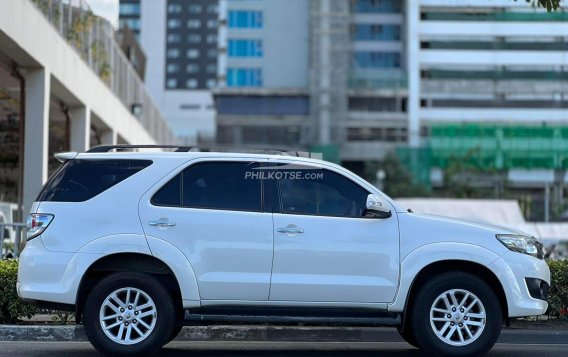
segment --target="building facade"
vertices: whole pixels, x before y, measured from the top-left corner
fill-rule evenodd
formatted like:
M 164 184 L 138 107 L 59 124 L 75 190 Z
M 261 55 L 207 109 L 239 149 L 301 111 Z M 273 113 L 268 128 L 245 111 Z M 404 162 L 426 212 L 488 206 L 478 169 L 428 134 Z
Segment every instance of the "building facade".
M 146 84 L 167 119 L 181 142 L 191 144 L 201 141 L 213 141 L 216 132 L 215 119 L 215 110 L 210 90 L 217 86 L 218 28 L 218 1 L 202 0 L 189 1 L 181 0 L 120 0 L 119 26 L 126 26 L 136 33 L 147 58 Z

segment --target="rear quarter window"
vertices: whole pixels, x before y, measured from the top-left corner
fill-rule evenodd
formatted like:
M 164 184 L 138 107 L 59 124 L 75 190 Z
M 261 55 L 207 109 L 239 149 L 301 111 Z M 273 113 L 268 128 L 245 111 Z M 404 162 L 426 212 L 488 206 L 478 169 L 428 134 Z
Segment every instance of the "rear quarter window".
M 82 202 L 91 199 L 152 164 L 152 160 L 103 159 L 99 160 L 76 159 L 68 162 L 52 177 L 44 187 L 38 196 L 37 201 L 72 202 Z

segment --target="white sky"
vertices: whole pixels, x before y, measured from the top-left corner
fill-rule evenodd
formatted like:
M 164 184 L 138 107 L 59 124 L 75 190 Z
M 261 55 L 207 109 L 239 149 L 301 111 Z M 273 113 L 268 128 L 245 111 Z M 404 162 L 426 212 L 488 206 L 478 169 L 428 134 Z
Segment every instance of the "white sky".
M 86 0 L 86 1 L 92 10 L 95 14 L 102 17 L 106 19 L 112 23 L 114 27 L 118 26 L 119 1 L 120 0 Z

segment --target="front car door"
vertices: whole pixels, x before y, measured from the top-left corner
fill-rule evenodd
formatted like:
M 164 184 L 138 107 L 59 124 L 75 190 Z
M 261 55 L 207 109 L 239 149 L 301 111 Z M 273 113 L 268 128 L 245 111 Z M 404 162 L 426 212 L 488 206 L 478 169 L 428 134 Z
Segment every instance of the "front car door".
M 367 183 L 353 175 L 341 172 L 331 167 L 306 166 L 280 161 L 274 169 L 275 174 L 268 176 L 274 178 L 274 187 L 278 194 L 274 208 L 274 259 L 270 293 L 270 301 L 387 303 L 394 299 L 398 285 L 399 263 L 399 241 L 398 220 L 394 209 L 391 218 L 382 219 L 365 217 L 366 199 L 371 190 Z
M 140 205 L 140 217 L 147 235 L 163 239 L 177 247 L 188 258 L 196 276 L 201 299 L 229 301 L 234 300 L 264 301 L 268 299 L 273 253 L 272 213 L 263 206 L 263 181 L 250 174 L 256 170 L 265 160 L 226 160 L 208 161 L 195 160 L 189 163 L 187 167 L 170 174 L 151 189 L 142 199 Z

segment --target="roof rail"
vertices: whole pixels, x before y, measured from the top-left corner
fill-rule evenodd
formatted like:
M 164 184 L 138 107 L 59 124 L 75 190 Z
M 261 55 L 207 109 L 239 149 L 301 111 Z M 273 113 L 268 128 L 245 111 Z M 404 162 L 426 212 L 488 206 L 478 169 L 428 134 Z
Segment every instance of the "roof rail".
M 177 152 L 188 152 L 193 148 L 190 146 L 168 145 L 99 145 L 101 146 L 96 146 L 85 152 L 90 153 L 101 153 L 108 152 L 114 149 L 123 150 L 141 148 L 154 148 L 158 149 L 165 148 L 175 148 Z
M 241 150 L 246 151 L 258 151 L 270 154 L 277 154 L 300 157 L 300 152 L 296 150 L 271 148 L 260 148 L 248 147 L 236 148 L 232 146 L 215 145 L 207 146 L 194 146 L 172 145 L 129 145 L 125 144 L 123 145 L 104 145 L 96 146 L 85 152 L 88 153 L 105 153 L 115 149 L 122 150 L 142 148 L 169 149 L 176 149 L 175 152 L 188 152 L 193 150 L 198 151 L 213 151 L 221 149 L 229 151 L 237 151 Z M 307 156 L 311 158 L 311 155 Z

